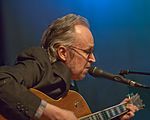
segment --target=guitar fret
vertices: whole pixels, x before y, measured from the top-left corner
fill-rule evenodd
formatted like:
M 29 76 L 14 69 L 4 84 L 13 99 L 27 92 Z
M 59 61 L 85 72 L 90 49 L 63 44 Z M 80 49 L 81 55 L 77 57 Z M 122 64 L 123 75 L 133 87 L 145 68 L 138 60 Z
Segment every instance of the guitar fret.
M 99 116 L 100 120 L 104 120 L 100 112 L 97 114 Z
M 120 108 L 123 108 L 121 107 L 125 105 L 119 105 L 121 106 L 117 106 L 113 108 L 113 111 L 114 113 L 111 118 L 117 117 L 119 115 L 123 112 L 125 111 L 123 111 L 121 112 Z
M 124 104 L 123 106 L 122 106 L 124 111 L 126 111 L 127 110 Z
M 95 115 L 90 116 L 94 119 L 92 120 L 97 120 Z
M 92 118 L 93 115 L 92 115 L 88 117 L 90 119 L 88 120 L 93 120 L 93 116 Z
M 105 111 L 102 111 L 102 117 L 105 119 L 103 120 L 108 120 L 108 117 Z
M 119 106 L 119 108 L 121 112 L 121 113 L 127 110 L 124 105 L 120 105 L 122 106 Z
M 92 115 L 88 118 L 91 118 L 88 120 L 96 120 L 94 116 Z
M 114 111 L 116 115 L 119 114 L 121 113 L 119 112 L 118 112 L 117 108 L 119 107 L 115 107 L 114 110 Z
M 106 111 L 106 113 L 109 119 L 110 117 L 111 119 L 111 112 L 110 111 Z
M 102 120 L 100 119 L 98 114 L 95 114 L 96 120 Z
M 105 120 L 102 116 L 101 112 L 100 111 L 93 114 L 88 115 L 84 117 L 80 118 L 80 120 Z
M 88 117 L 88 120 L 92 120 L 92 118 L 90 117 Z
M 117 105 L 117 106 L 113 108 L 113 110 L 115 114 L 113 117 L 115 117 L 121 114 L 122 113 L 126 112 L 127 111 L 126 106 L 125 104 L 119 104 L 121 105 Z
M 110 109 L 111 112 L 113 116 L 117 116 L 116 115 L 113 109 Z
M 111 111 L 109 110 L 108 109 L 110 116 L 110 118 L 114 116 L 113 115 Z
M 120 107 L 116 107 L 117 112 L 120 114 L 121 112 L 122 111 L 118 108 Z
M 103 110 L 103 115 L 105 118 L 107 120 L 115 116 L 116 115 L 112 108 L 104 111 Z

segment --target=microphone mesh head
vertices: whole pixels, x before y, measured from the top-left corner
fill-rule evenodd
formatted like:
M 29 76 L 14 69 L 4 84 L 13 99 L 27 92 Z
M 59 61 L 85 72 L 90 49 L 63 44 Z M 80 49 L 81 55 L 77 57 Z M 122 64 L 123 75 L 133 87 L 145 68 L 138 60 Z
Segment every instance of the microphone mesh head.
M 99 76 L 100 70 L 96 67 L 92 67 L 94 66 L 90 67 L 89 71 L 87 72 L 94 77 L 95 77 Z
M 95 66 L 94 68 L 93 66 L 89 68 L 88 72 L 91 76 L 94 72 L 93 72 L 95 68 Z

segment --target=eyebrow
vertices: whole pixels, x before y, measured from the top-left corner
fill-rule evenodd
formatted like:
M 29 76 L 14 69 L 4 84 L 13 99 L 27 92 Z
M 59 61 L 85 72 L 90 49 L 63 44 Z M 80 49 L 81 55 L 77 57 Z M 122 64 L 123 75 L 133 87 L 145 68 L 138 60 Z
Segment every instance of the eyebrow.
M 93 46 L 89 46 L 86 50 L 94 50 L 94 47 Z

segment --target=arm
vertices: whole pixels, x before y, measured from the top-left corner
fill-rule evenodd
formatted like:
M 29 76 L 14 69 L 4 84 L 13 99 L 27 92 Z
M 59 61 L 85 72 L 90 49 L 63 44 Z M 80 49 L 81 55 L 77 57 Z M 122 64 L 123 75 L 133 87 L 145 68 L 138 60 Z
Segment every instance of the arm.
M 16 77 L 9 72 L 3 69 L 0 73 L 0 97 L 1 103 L 5 104 L 1 110 L 5 111 L 3 112 L 8 114 L 6 114 L 7 117 L 19 119 L 19 117 L 28 119 L 34 116 L 35 113 L 40 104 L 41 100 L 36 96 L 29 91 L 26 87 L 17 81 L 17 79 L 21 80 L 21 77 L 18 76 Z M 8 112 L 4 112 L 6 111 L 8 111 Z
M 6 114 L 5 116 L 11 119 L 13 118 L 16 119 L 29 119 L 34 117 L 36 112 L 39 107 L 41 103 L 41 99 L 28 90 L 28 88 L 35 87 L 33 86 L 40 82 L 40 79 L 42 75 L 42 71 L 41 71 L 39 66 L 38 65 L 34 60 L 30 59 L 29 59 L 25 61 L 20 61 L 15 65 L 10 67 L 6 66 L 0 68 L 0 99 L 2 104 L 3 102 L 3 108 L 1 109 L 2 113 Z M 5 112 L 5 111 L 9 111 L 10 112 Z
M 39 111 L 38 110 L 42 107 L 39 107 L 40 102 L 39 98 L 38 98 L 31 93 L 22 86 L 22 87 L 19 85 L 15 85 L 15 87 L 18 86 L 22 88 L 18 88 L 18 87 L 12 90 L 12 87 L 9 86 L 9 81 L 12 81 L 10 80 L 6 80 L 6 79 L 3 81 L 2 80 L 0 82 L 2 86 L 2 83 L 2 82 L 6 84 L 1 87 L 1 91 L 4 86 L 7 88 L 7 83 L 9 88 L 8 90 L 3 89 L 3 92 L 7 92 L 8 93 L 3 93 L 4 95 L 2 96 L 1 94 L 1 99 L 5 100 L 5 104 L 6 102 L 8 106 L 9 105 L 10 108 L 14 109 L 19 112 L 24 116 L 25 116 L 25 119 L 35 118 L 35 114 L 36 115 L 35 113 L 39 113 Z M 42 108 L 41 115 L 37 117 L 36 118 L 40 118 L 42 114 L 43 115 L 51 119 L 55 119 L 62 120 L 60 119 L 71 120 L 75 120 L 77 119 L 72 111 L 64 110 L 53 105 L 43 103 L 45 104 Z M 19 91 L 14 95 L 15 90 L 16 90 L 19 89 Z M 6 77 L 6 75 L 4 75 L 1 74 L 1 78 L 4 76 Z M 10 82 L 10 84 L 18 84 L 16 83 Z M 27 102 L 29 105 L 30 106 L 26 106 Z M 21 101 L 22 102 L 17 102 L 17 101 Z M 10 118 L 13 116 L 9 116 Z M 6 82 L 4 82 L 4 81 L 8 81 Z M 11 88 L 11 92 L 10 90 Z M 25 104 L 24 102 L 25 100 Z M 34 108 L 35 106 L 35 110 Z M 37 101 L 39 102 L 36 102 Z M 22 110 L 23 109 L 25 110 Z M 28 111 L 29 110 L 31 111 Z M 30 112 L 32 113 L 29 113 Z
M 36 118 L 40 118 L 40 116 L 41 114 L 48 117 L 49 118 L 56 118 L 58 117 L 63 118 L 76 119 L 76 118 L 72 112 L 58 108 L 58 107 L 48 104 L 45 105 L 43 110 L 40 115 L 37 116 L 35 115 L 40 113 L 38 111 L 41 107 L 41 99 L 40 99 L 29 91 L 28 88 L 32 87 L 37 84 L 36 83 L 40 82 L 42 71 L 40 71 L 39 66 L 31 61 L 27 61 L 29 62 L 25 62 L 15 65 L 17 66 L 11 67 L 1 67 L 0 72 L 0 98 L 6 103 L 7 109 L 9 106 L 9 112 L 11 108 L 11 110 L 16 112 L 20 114 L 18 115 L 25 117 L 25 119 L 28 119 L 36 117 Z M 14 116 L 10 116 L 10 118 L 14 118 Z
M 62 109 L 53 105 L 49 104 L 47 104 L 44 110 L 42 115 L 45 116 L 47 117 L 45 118 L 49 118 L 51 120 L 77 120 L 77 119 L 73 112 L 72 112 L 68 110 Z

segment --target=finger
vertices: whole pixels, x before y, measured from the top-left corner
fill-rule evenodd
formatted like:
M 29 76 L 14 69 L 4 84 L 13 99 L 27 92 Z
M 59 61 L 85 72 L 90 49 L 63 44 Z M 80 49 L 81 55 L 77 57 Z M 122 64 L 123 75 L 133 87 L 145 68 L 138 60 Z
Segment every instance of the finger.
M 131 100 L 129 98 L 125 98 L 121 103 L 127 103 Z
M 128 110 L 133 112 L 137 112 L 139 110 L 136 106 L 132 104 L 128 104 L 127 107 Z
M 127 113 L 128 117 L 131 118 L 135 116 L 135 114 L 131 111 Z
M 130 111 L 131 112 L 128 112 L 120 117 L 120 120 L 128 120 L 134 117 L 134 113 Z

